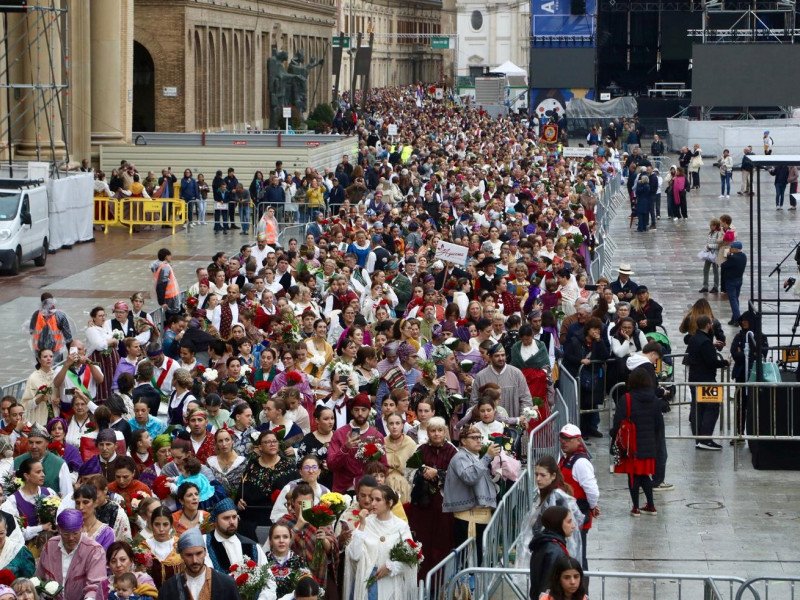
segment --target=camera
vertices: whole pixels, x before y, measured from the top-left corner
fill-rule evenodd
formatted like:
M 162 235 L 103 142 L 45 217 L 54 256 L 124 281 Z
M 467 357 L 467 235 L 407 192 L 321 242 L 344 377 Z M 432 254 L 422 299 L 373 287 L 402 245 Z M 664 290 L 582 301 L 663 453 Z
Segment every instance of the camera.
M 586 285 L 585 286 L 585 290 L 590 291 L 596 291 L 599 289 L 597 284 L 588 284 Z
M 64 395 L 69 396 L 74 396 L 76 392 L 76 388 L 73 388 L 69 389 L 65 389 L 64 391 Z
M 346 375 L 340 375 L 338 379 L 338 383 L 348 383 L 348 376 Z

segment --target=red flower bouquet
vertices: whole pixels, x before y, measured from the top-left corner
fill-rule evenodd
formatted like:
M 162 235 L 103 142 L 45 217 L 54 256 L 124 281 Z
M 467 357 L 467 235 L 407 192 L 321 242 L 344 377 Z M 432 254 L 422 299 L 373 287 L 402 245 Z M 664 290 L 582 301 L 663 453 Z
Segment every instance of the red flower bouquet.
M 269 566 L 258 567 L 257 563 L 249 559 L 245 564 L 235 564 L 230 567 L 229 573 L 236 583 L 240 595 L 243 600 L 256 600 L 262 590 L 267 584 L 270 579 L 273 579 Z
M 54 454 L 63 457 L 65 452 L 65 448 L 63 442 L 55 441 L 48 444 L 48 450 Z
M 13 572 L 7 569 L 2 569 L 0 572 L 0 585 L 4 585 L 9 586 L 14 582 L 16 578 Z
M 287 381 L 287 385 L 292 386 L 301 384 L 303 381 L 301 374 L 296 371 L 290 371 L 286 377 Z
M 385 454 L 384 448 L 379 439 L 364 438 L 357 449 L 355 457 L 356 458 L 365 462 L 372 462 L 379 461 Z
M 160 475 L 154 479 L 151 487 L 154 493 L 159 499 L 163 500 L 167 498 L 171 493 L 167 479 L 165 475 Z

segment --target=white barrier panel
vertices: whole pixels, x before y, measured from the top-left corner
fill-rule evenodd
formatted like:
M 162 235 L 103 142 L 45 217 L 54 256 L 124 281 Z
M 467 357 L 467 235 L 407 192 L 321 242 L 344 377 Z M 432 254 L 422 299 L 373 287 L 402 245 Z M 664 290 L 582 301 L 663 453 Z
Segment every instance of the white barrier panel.
M 47 185 L 49 198 L 50 236 L 50 248 L 56 250 L 64 246 L 70 246 L 78 242 L 87 241 L 93 238 L 93 175 L 89 173 L 79 173 L 58 179 L 47 179 Z
M 751 144 L 756 154 L 763 154 L 763 145 L 762 141 L 764 129 L 759 128 L 756 132 L 752 127 L 733 126 L 735 127 L 721 127 L 719 131 L 719 148 L 730 150 L 735 163 L 740 161 L 743 154 L 743 148 Z M 796 124 L 767 127 L 773 140 L 773 155 L 800 154 L 800 119 Z M 790 122 L 795 120 L 783 121 Z
M 725 147 L 729 148 L 735 164 L 741 163 L 742 149 L 751 144 L 756 154 L 763 154 L 761 140 L 763 130 L 769 130 L 775 142 L 775 154 L 797 153 L 789 148 L 789 142 L 798 143 L 792 137 L 793 132 L 795 138 L 798 131 L 795 127 L 800 126 L 800 119 L 729 120 L 696 121 L 683 118 L 667 119 L 672 149 L 678 153 L 683 145 L 691 148 L 698 142 L 705 157 L 720 157 Z M 723 130 L 728 128 L 741 129 L 743 136 L 740 143 L 731 143 L 723 142 Z M 780 131 L 780 138 L 785 147 L 779 145 L 776 135 Z

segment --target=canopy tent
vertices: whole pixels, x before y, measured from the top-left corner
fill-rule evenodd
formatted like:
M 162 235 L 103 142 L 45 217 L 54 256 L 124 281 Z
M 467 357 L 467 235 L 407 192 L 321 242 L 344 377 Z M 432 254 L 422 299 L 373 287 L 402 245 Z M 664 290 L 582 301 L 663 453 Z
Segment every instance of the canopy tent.
M 507 77 L 509 86 L 514 87 L 527 86 L 527 72 L 510 61 L 507 61 L 499 66 L 490 70 L 490 73 L 497 74 L 502 74 Z

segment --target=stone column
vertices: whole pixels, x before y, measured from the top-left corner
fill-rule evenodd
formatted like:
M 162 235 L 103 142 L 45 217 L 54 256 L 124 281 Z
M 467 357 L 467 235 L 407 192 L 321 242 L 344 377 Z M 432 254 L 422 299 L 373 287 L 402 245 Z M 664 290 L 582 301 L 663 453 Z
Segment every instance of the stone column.
M 23 20 L 27 19 L 27 36 L 24 26 L 13 28 L 9 17 L 9 29 L 15 31 L 9 46 L 16 45 L 16 52 L 21 53 L 20 70 L 13 69 L 11 82 L 46 86 L 59 85 L 64 81 L 62 47 L 53 11 L 31 9 L 27 14 L 19 16 Z M 51 87 L 39 90 L 21 89 L 19 112 L 25 111 L 19 125 L 15 153 L 17 160 L 25 161 L 29 160 L 58 161 L 65 157 L 61 111 L 66 115 L 67 93 L 60 89 L 60 100 L 56 101 L 56 90 Z M 61 0 L 55 0 L 54 4 L 57 9 L 62 5 Z M 55 157 L 51 150 L 51 137 L 55 150 Z M 62 20 L 61 28 L 67 24 Z
M 125 142 L 125 112 L 123 108 L 127 100 L 127 85 L 121 85 L 123 81 L 123 41 L 126 37 L 123 30 L 123 11 L 127 2 L 100 0 L 91 0 L 90 28 L 91 58 L 91 135 L 93 144 L 120 144 Z
M 89 158 L 91 153 L 91 120 L 92 108 L 91 85 L 90 20 L 90 0 L 71 0 L 68 18 L 70 26 L 69 45 L 69 68 L 70 80 L 69 127 L 68 136 L 71 162 L 78 165 L 83 158 Z

